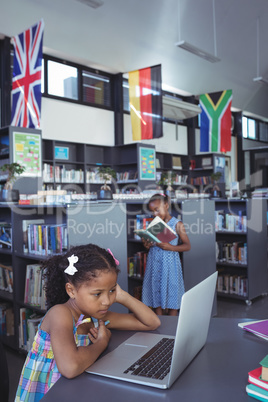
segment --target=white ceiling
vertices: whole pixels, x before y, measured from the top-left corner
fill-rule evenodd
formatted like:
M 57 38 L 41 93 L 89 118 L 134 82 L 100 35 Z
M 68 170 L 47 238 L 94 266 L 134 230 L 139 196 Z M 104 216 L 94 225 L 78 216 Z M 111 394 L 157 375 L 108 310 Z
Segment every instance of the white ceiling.
M 198 95 L 204 93 L 229 89 L 233 89 L 233 107 L 268 119 L 268 87 L 252 80 L 258 75 L 268 79 L 268 0 L 215 0 L 215 36 L 213 28 L 213 0 L 103 0 L 104 4 L 99 9 L 94 9 L 75 0 L 0 0 L 0 33 L 10 36 L 18 34 L 42 18 L 45 22 L 44 47 L 47 53 L 111 72 L 125 72 L 162 63 L 162 79 L 164 88 L 176 92 Z M 210 53 L 215 55 L 215 40 L 217 55 L 221 60 L 217 63 L 211 63 L 174 46 L 180 40 L 184 40 Z M 259 70 L 257 72 L 257 21 L 259 17 Z

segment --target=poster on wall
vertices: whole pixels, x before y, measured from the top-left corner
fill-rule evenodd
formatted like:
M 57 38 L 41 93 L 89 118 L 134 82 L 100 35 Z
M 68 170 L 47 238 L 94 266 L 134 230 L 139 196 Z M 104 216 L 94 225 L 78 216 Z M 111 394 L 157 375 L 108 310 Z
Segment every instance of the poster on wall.
M 25 167 L 25 172 L 24 170 L 23 176 L 27 176 L 34 177 L 41 176 L 42 172 L 41 167 L 41 137 L 39 134 L 25 133 L 13 131 L 13 161 Z
M 155 158 L 155 149 L 153 148 L 140 147 L 139 150 L 139 161 L 140 167 L 139 165 L 140 176 L 140 180 L 151 180 L 155 181 L 156 179 Z

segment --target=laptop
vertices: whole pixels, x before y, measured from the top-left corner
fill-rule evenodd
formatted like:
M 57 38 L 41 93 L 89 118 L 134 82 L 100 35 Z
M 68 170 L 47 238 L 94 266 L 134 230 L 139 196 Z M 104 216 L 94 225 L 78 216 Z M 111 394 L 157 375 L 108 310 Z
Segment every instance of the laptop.
M 137 332 L 119 345 L 116 349 L 99 358 L 96 362 L 87 369 L 86 372 L 97 375 L 129 382 L 164 389 L 169 388 L 185 369 L 205 344 L 206 343 L 215 293 L 217 277 L 218 273 L 216 272 L 183 294 L 179 315 L 177 327 L 175 336 L 156 334 L 149 332 Z M 163 352 L 158 352 L 158 346 L 167 350 Z M 146 360 L 149 360 L 148 367 L 146 367 Z

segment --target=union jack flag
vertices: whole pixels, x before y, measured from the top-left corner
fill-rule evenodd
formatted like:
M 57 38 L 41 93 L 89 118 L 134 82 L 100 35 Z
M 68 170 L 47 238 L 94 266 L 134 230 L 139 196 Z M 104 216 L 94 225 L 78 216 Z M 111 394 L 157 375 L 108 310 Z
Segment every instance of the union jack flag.
M 42 50 L 44 26 L 44 22 L 42 18 L 38 23 L 17 36 L 13 37 L 14 53 L 12 88 L 12 108 L 11 125 L 16 126 L 30 128 L 36 128 L 40 127 L 41 108 L 41 84 L 42 62 Z

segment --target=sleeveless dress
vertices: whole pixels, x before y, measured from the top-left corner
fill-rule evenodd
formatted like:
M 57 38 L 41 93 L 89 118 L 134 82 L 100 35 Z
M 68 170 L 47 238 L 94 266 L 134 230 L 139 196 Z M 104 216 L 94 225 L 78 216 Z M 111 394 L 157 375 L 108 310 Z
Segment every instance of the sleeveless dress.
M 160 307 L 163 309 L 180 309 L 181 299 L 185 291 L 180 257 L 178 252 L 163 250 L 156 246 L 152 246 L 148 253 L 142 291 L 142 302 L 148 306 L 155 308 Z M 179 220 L 173 217 L 166 223 L 176 232 L 176 226 Z M 178 237 L 170 242 L 171 245 L 177 245 L 179 236 Z
M 37 402 L 42 398 L 61 376 L 56 365 L 51 345 L 50 336 L 51 335 L 41 329 L 42 320 L 38 326 L 38 330 L 35 336 L 32 347 L 27 356 L 23 367 L 16 395 L 15 402 Z M 73 318 L 73 333 L 77 346 L 86 346 L 90 344 L 89 336 L 85 334 L 77 334 L 77 327 L 83 323 L 92 321 L 88 318 L 83 320 L 83 315 L 81 315 L 76 324 Z M 95 326 L 96 319 L 92 318 Z

